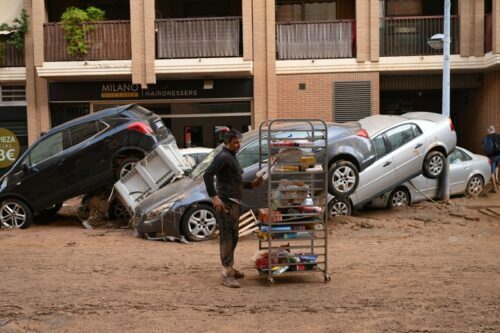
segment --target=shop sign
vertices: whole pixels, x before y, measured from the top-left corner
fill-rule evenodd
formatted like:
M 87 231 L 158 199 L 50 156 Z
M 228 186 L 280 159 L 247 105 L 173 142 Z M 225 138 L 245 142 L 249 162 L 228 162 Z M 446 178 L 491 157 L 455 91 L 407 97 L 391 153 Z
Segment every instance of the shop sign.
M 19 155 L 20 149 L 19 141 L 14 133 L 9 130 L 5 128 L 0 128 L 0 168 L 6 168 L 11 166 L 17 159 Z
M 49 84 L 49 94 L 51 102 L 97 101 L 102 100 L 143 100 L 166 99 L 190 99 L 233 98 L 251 98 L 253 95 L 253 83 L 251 78 L 232 78 L 230 79 L 212 79 L 208 80 L 200 79 L 170 80 L 158 80 L 156 85 L 148 85 L 147 89 L 142 89 L 141 85 L 132 83 L 129 81 L 108 81 L 86 82 L 53 82 Z

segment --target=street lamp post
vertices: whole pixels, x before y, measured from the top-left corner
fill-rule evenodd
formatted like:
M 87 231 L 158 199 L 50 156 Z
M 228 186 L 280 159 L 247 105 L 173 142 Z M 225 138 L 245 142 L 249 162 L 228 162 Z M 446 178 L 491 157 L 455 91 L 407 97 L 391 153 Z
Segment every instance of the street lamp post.
M 431 38 L 428 42 L 429 46 L 435 49 L 443 49 L 443 64 L 442 93 L 442 114 L 450 118 L 450 50 L 451 38 L 450 34 L 451 20 L 451 0 L 445 0 L 444 5 L 444 34 L 437 34 L 431 37 Z M 448 174 L 449 168 L 448 163 L 445 159 L 444 172 L 441 181 L 441 194 L 442 200 L 447 201 L 449 200 L 449 181 Z

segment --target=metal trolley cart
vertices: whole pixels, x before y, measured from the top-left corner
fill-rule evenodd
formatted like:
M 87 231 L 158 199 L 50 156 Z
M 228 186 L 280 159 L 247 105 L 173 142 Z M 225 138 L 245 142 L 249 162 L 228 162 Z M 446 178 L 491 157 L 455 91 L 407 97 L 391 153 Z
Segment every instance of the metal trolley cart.
M 319 272 L 323 274 L 325 283 L 331 279 L 328 273 L 328 253 L 327 210 L 328 144 L 328 127 L 324 121 L 316 119 L 277 119 L 263 122 L 259 128 L 259 172 L 263 173 L 267 172 L 267 195 L 261 204 L 259 212 L 260 226 L 257 232 L 259 240 L 259 250 L 256 260 L 256 267 L 261 275 L 268 276 L 268 284 L 272 285 L 277 276 L 291 274 Z

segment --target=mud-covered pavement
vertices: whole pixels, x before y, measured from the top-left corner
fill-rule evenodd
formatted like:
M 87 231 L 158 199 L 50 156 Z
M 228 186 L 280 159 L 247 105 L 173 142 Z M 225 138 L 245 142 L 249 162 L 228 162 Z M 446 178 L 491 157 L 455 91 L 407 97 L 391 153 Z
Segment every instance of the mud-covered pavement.
M 251 259 L 258 247 L 257 240 L 252 236 L 241 239 L 236 254 L 237 264 L 247 274 L 240 289 L 229 289 L 219 285 L 218 241 L 185 244 L 147 241 L 133 237 L 130 229 L 101 228 L 93 230 L 85 230 L 74 216 L 70 207 L 65 207 L 55 222 L 45 225 L 34 225 L 25 230 L 0 230 L 0 332 L 275 332 L 500 332 L 500 217 L 484 208 L 490 207 L 500 213 L 500 194 L 489 195 L 478 199 L 454 199 L 451 206 L 422 203 L 412 207 L 389 211 L 366 211 L 354 217 L 337 218 L 331 225 L 329 244 L 331 283 L 325 284 L 320 274 L 280 277 L 273 287 L 268 287 L 265 278 L 259 277 Z

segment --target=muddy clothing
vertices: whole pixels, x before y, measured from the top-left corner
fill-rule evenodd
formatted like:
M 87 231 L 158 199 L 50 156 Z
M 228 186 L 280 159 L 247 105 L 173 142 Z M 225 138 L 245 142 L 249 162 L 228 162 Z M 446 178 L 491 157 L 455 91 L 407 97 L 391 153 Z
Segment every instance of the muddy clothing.
M 240 206 L 234 202 L 227 199 L 222 199 L 223 202 L 228 212 L 216 212 L 218 219 L 217 217 L 219 231 L 220 245 L 220 252 L 221 262 L 223 267 L 232 267 L 234 263 L 234 253 L 238 240 L 239 232 L 238 223 L 239 225 Z
M 211 197 L 217 195 L 222 199 L 226 199 L 231 198 L 242 199 L 243 183 L 242 175 L 243 171 L 234 153 L 225 147 L 223 147 L 206 170 L 203 177 L 208 194 Z M 216 176 L 217 186 L 214 186 L 214 176 Z

